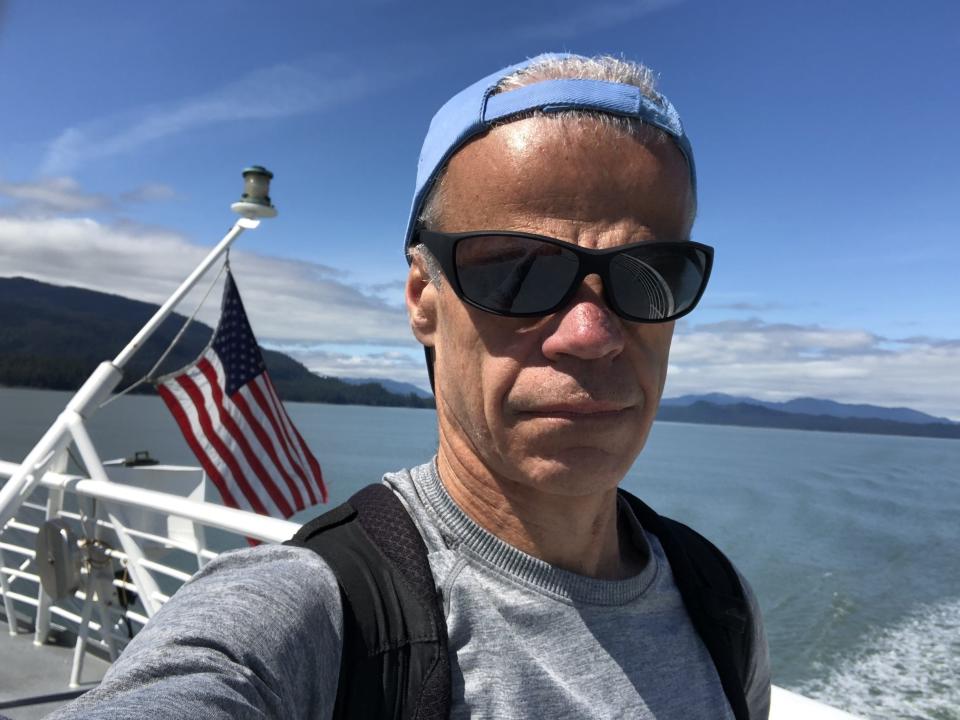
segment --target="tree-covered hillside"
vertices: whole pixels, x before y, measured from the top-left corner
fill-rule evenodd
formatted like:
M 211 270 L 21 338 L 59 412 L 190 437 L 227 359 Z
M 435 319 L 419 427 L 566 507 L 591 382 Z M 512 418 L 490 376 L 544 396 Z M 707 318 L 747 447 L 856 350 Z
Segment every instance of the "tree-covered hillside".
M 77 288 L 56 286 L 23 278 L 0 278 L 0 385 L 33 387 L 64 390 L 76 390 L 102 360 L 113 358 L 156 311 L 157 306 L 113 295 Z M 389 406 L 433 407 L 432 400 L 409 394 L 403 395 L 390 392 L 377 383 L 349 384 L 334 378 L 320 377 L 289 356 L 271 350 L 262 350 L 270 375 L 282 399 L 292 401 Z M 149 370 L 182 326 L 185 318 L 175 314 L 167 320 L 127 366 L 124 384 L 137 380 Z M 158 371 L 171 372 L 194 360 L 203 351 L 213 332 L 209 326 L 194 322 Z M 152 392 L 152 387 L 145 384 L 137 391 Z

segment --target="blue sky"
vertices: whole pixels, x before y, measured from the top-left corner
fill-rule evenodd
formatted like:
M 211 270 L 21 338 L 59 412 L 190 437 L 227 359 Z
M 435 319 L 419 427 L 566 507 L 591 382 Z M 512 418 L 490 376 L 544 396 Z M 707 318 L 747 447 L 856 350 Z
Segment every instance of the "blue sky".
M 259 162 L 277 173 L 272 194 L 281 216 L 242 237 L 233 256 L 236 275 L 261 341 L 289 351 L 317 371 L 337 375 L 387 376 L 425 384 L 425 375 L 399 303 L 405 268 L 401 247 L 420 143 L 432 113 L 450 94 L 498 67 L 547 50 L 618 54 L 650 64 L 680 112 L 693 143 L 700 177 L 700 213 L 693 237 L 718 249 L 714 277 L 701 309 L 678 326 L 667 393 L 722 391 L 773 399 L 812 395 L 846 401 L 909 406 L 960 420 L 960 181 L 956 68 L 960 66 L 960 6 L 953 2 L 712 2 L 707 1 L 422 3 L 362 0 L 347 4 L 196 1 L 179 5 L 6 3 L 0 17 L 0 276 L 22 275 L 160 302 L 229 226 L 241 168 Z

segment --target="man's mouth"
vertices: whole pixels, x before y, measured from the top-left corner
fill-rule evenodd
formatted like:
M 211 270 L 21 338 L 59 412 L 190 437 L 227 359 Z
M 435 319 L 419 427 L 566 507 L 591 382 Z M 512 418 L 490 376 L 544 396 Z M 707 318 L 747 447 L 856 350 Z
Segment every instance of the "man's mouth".
M 634 406 L 621 402 L 587 400 L 551 403 L 539 403 L 523 408 L 517 409 L 518 414 L 528 416 L 551 417 L 574 419 L 596 419 L 611 418 L 619 416 Z

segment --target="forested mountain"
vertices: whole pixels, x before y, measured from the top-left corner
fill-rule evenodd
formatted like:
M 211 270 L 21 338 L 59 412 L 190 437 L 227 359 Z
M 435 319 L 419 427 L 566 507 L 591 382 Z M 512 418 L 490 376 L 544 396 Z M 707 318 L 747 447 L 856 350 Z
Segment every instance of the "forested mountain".
M 113 358 L 156 311 L 157 306 L 113 295 L 77 288 L 56 286 L 23 278 L 0 278 L 0 385 L 35 387 L 75 391 L 101 361 Z M 314 374 L 297 361 L 279 352 L 262 350 L 272 380 L 283 400 L 388 406 L 433 407 L 433 400 L 412 393 L 400 394 L 389 391 L 376 382 L 352 384 Z M 168 318 L 126 368 L 124 385 L 142 377 L 160 356 L 182 326 L 185 318 L 175 314 Z M 173 371 L 196 359 L 211 337 L 213 329 L 201 323 L 194 322 L 160 368 L 160 373 Z M 152 392 L 152 387 L 145 383 L 138 392 Z

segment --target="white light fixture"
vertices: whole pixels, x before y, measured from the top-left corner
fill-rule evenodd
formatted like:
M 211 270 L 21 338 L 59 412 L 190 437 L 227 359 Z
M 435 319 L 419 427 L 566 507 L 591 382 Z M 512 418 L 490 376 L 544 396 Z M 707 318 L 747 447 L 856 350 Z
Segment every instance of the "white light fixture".
M 270 182 L 274 174 L 262 166 L 256 165 L 243 170 L 244 190 L 240 200 L 231 205 L 231 209 L 242 216 L 250 219 L 269 218 L 277 216 L 277 211 L 270 201 L 269 192 Z

